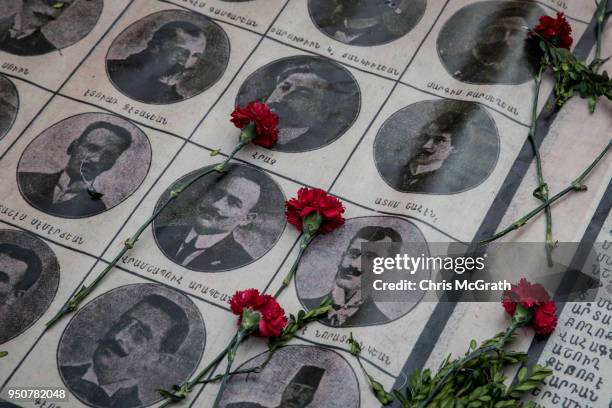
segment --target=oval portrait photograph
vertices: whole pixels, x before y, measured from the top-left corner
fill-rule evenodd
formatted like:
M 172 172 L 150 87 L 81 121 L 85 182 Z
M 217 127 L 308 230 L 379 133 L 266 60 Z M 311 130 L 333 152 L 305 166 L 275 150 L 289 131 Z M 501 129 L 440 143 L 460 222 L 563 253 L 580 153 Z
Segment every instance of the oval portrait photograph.
M 398 191 L 431 194 L 452 194 L 470 189 L 481 183 L 490 175 L 497 163 L 500 149 L 499 135 L 494 120 L 484 107 L 472 102 L 445 100 L 440 99 L 417 102 L 399 110 L 389 117 L 380 128 L 374 142 L 374 160 L 379 173 L 383 179 L 389 186 Z
M 201 93 L 218 81 L 226 69 L 230 53 L 230 44 L 226 33 L 220 26 L 211 20 L 195 13 L 179 10 L 167 10 L 151 14 L 130 25 L 115 38 L 106 56 L 106 65 L 107 73 L 112 83 L 121 93 L 134 100 L 149 104 L 167 104 L 179 102 Z
M 60 267 L 56 256 L 46 243 L 30 233 L 16 230 L 5 230 L 0 230 L 0 345 L 22 333 L 41 317 L 48 308 L 55 296 L 58 288 L 60 277 Z
M 437 38 L 437 48 L 441 62 L 450 75 L 461 82 L 476 84 L 520 84 L 532 80 L 539 66 L 540 54 L 537 41 L 526 41 L 528 31 L 523 27 L 533 27 L 538 21 L 539 16 L 547 14 L 545 10 L 535 2 L 511 1 L 483 1 L 463 7 L 445 22 Z
M 336 140 L 346 132 L 355 121 L 360 111 L 361 97 L 359 86 L 355 79 L 347 69 L 332 61 L 324 58 L 311 56 L 294 56 L 281 59 L 268 64 L 251 74 L 241 86 L 235 104 L 243 107 L 253 100 L 260 100 L 267 103 L 273 111 L 280 117 L 278 142 L 273 150 L 287 152 L 301 152 L 320 148 Z
M 374 46 L 392 42 L 407 34 L 415 27 L 422 17 L 426 8 L 427 0 L 308 0 L 308 7 L 311 18 L 316 27 L 322 32 L 333 39 L 348 45 L 365 46 Z
M 378 257 L 393 257 L 398 254 L 402 244 L 410 243 L 417 256 L 429 253 L 426 241 L 420 230 L 414 224 L 401 218 L 384 216 L 371 216 L 348 219 L 343 227 L 333 234 L 317 236 L 308 247 L 298 268 L 295 279 L 298 298 L 306 310 L 314 309 L 328 296 L 332 301 L 332 308 L 321 322 L 326 325 L 336 327 L 354 327 L 384 324 L 407 314 L 416 306 L 424 295 L 424 291 L 406 291 L 405 298 L 388 302 L 374 301 L 367 291 L 362 289 L 362 278 L 367 279 L 362 268 L 362 262 Z M 366 243 L 387 244 L 389 248 L 373 250 L 361 248 Z M 425 279 L 426 270 L 415 275 L 415 279 Z
M 16 118 L 19 106 L 19 98 L 17 90 L 13 83 L 6 77 L 0 74 L 0 140 L 6 135 L 11 128 Z
M 221 408 L 273 408 L 282 407 L 301 408 L 311 407 L 340 408 L 358 408 L 360 404 L 360 394 L 358 381 L 354 371 L 345 358 L 331 349 L 316 346 L 294 345 L 283 347 L 277 350 L 261 372 L 245 374 L 238 374 L 231 376 L 220 402 Z M 242 364 L 238 370 L 244 370 L 260 366 L 266 359 L 268 353 L 265 352 Z
M 188 297 L 163 285 L 146 283 L 121 286 L 98 296 L 79 310 L 68 324 L 60 339 L 57 354 L 58 370 L 65 385 L 80 401 L 90 406 L 102 408 L 119 407 L 127 408 L 147 406 L 162 400 L 159 389 L 168 389 L 189 379 L 197 367 L 204 351 L 206 333 L 203 319 L 197 307 Z
M 73 45 L 88 35 L 98 21 L 103 8 L 103 0 L 67 0 L 59 1 L 37 0 L 0 0 L 0 51 L 22 56 L 32 56 L 46 54 Z
M 80 218 L 92 216 L 108 210 L 122 202 L 140 186 L 147 174 L 151 161 L 151 148 L 148 138 L 140 129 L 130 122 L 115 115 L 100 113 L 83 113 L 65 119 L 48 128 L 33 140 L 24 151 L 19 161 L 17 177 L 18 185 L 23 198 L 32 206 L 48 214 L 65 218 Z
M 284 212 L 285 197 L 278 184 L 264 172 L 247 165 L 232 164 L 227 172 L 223 174 L 213 173 L 201 178 L 180 194 L 153 222 L 153 233 L 158 246 L 165 256 L 177 264 L 192 270 L 202 272 L 217 272 L 240 268 L 258 259 L 270 250 L 281 236 L 286 224 Z M 162 196 L 158 202 L 156 208 L 164 204 L 168 198 L 171 190 L 184 183 L 196 174 L 197 170 L 178 179 Z

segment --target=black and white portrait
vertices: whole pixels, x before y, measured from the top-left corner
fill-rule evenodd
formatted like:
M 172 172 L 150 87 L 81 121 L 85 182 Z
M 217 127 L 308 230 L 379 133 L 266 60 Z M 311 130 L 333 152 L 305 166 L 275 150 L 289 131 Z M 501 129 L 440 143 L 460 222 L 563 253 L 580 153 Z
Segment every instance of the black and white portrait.
M 537 23 L 539 16 L 547 14 L 544 9 L 535 2 L 511 1 L 483 1 L 463 7 L 446 21 L 437 38 L 437 49 L 442 63 L 449 74 L 459 81 L 474 84 L 520 84 L 532 79 L 539 64 L 540 54 L 537 41 L 526 41 L 527 35 L 526 27 L 532 27 Z
M 201 93 L 217 82 L 225 70 L 229 60 L 230 48 L 229 40 L 223 29 L 210 19 L 192 12 L 177 10 L 167 10 L 152 14 L 135 22 L 118 35 L 111 45 L 106 58 L 107 73 L 114 86 L 122 93 L 132 99 L 149 104 L 169 104 L 185 100 Z
M 308 408 L 322 407 L 329 408 L 356 408 L 360 406 L 360 396 L 358 382 L 353 369 L 341 355 L 331 349 L 313 346 L 296 345 L 279 348 L 261 372 L 233 375 L 229 381 L 220 403 L 220 408 Z M 267 352 L 255 357 L 243 364 L 239 369 L 247 369 L 256 367 L 262 364 L 267 356 Z
M 58 261 L 54 253 L 47 244 L 32 234 L 16 230 L 0 230 L 0 345 L 22 333 L 42 316 L 56 295 L 60 278 L 60 269 Z
M 329 37 L 346 44 L 360 46 L 375 46 L 391 42 L 407 34 L 415 27 L 422 17 L 426 8 L 427 0 L 308 0 L 308 6 L 311 18 L 317 28 Z
M 39 210 L 55 216 L 67 218 L 79 218 L 92 216 L 105 211 L 119 204 L 138 188 L 147 174 L 151 160 L 151 149 L 148 138 L 141 130 L 128 121 L 114 115 L 99 113 L 84 113 L 63 120 L 47 129 L 31 142 L 22 155 L 18 167 L 17 181 L 22 195 L 27 202 Z
M 279 116 L 279 139 L 274 149 L 285 152 L 300 152 L 320 148 L 338 139 L 355 122 L 360 110 L 361 98 L 359 86 L 349 71 L 333 61 L 319 57 L 309 56 L 292 56 L 275 61 L 259 69 L 249 76 L 240 89 L 236 101 L 237 105 L 244 106 L 254 99 L 266 102 Z
M 130 408 L 150 405 L 161 400 L 158 389 L 168 389 L 189 379 L 198 365 L 204 351 L 205 339 L 205 326 L 201 315 L 195 304 L 183 294 L 158 284 L 133 284 L 119 287 L 103 294 L 81 308 L 71 320 L 61 336 L 57 354 L 58 369 L 64 384 L 79 400 L 90 406 L 103 408 L 112 407 Z
M 388 118 L 380 128 L 374 142 L 374 160 L 379 173 L 385 182 L 394 189 L 401 192 L 411 192 L 431 194 L 451 194 L 461 192 L 477 186 L 488 177 L 496 165 L 500 149 L 499 137 L 494 120 L 483 106 L 470 102 L 446 100 L 430 100 L 415 103 L 401 109 Z
M 19 106 L 19 99 L 17 90 L 13 83 L 9 79 L 2 75 L 0 75 L 0 140 L 6 135 L 12 126 L 16 118 Z
M 344 227 L 333 234 L 319 236 L 309 245 L 296 274 L 296 288 L 299 300 L 307 310 L 317 307 L 328 296 L 332 302 L 332 308 L 321 322 L 332 327 L 351 327 L 383 324 L 396 319 L 410 312 L 422 298 L 424 291 L 407 291 L 402 301 L 382 302 L 374 301 L 366 288 L 362 287 L 362 279 L 367 277 L 363 273 L 373 273 L 362 269 L 362 261 L 372 261 L 375 257 L 393 257 L 400 252 L 402 244 L 409 243 L 417 256 L 428 253 L 427 245 L 421 232 L 414 224 L 396 217 L 374 216 L 348 219 Z M 366 243 L 389 244 L 376 251 L 361 247 Z M 428 273 L 420 270 L 414 279 L 427 277 L 417 275 Z
M 0 0 L 0 51 L 22 56 L 31 56 L 44 54 L 70 46 L 84 38 L 93 28 L 99 19 L 103 6 L 103 0 L 64 0 L 60 1 L 38 0 Z
M 208 272 L 216 272 L 239 268 L 250 263 L 259 258 L 272 248 L 282 233 L 286 224 L 284 213 L 285 196 L 279 186 L 265 173 L 249 166 L 233 164 L 225 174 L 212 173 L 197 181 L 188 188 L 157 217 L 153 224 L 155 239 L 162 252 L 175 263 L 195 271 Z M 167 201 L 171 190 L 184 183 L 194 176 L 194 171 L 178 180 L 162 196 L 157 204 L 157 208 Z

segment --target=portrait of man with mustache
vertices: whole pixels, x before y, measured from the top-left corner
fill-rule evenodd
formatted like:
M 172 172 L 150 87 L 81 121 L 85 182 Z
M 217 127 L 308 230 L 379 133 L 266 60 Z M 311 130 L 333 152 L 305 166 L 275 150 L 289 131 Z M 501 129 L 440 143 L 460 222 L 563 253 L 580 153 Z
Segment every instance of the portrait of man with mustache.
M 361 244 L 370 242 L 394 244 L 402 243 L 402 238 L 398 232 L 392 228 L 379 226 L 366 226 L 357 231 L 342 254 L 341 260 L 336 273 L 331 291 L 322 297 L 301 300 L 307 309 L 315 308 L 328 296 L 332 301 L 332 308 L 322 321 L 334 327 L 367 325 L 374 323 L 384 323 L 390 319 L 379 309 L 371 298 L 362 296 L 361 282 L 362 278 L 362 261 L 370 261 L 377 257 L 395 256 L 395 253 L 385 253 L 381 254 L 363 249 Z M 390 247 L 389 252 L 394 251 Z
M 284 58 L 263 66 L 246 79 L 239 91 L 236 103 L 242 106 L 253 100 L 263 100 L 279 117 L 279 138 L 274 150 L 286 152 L 301 152 L 320 148 L 340 138 L 354 122 L 360 110 L 361 96 L 359 86 L 350 72 L 333 61 L 318 57 L 301 55 Z
M 77 312 L 65 329 L 59 341 L 57 361 L 60 376 L 66 386 L 74 396 L 87 405 L 100 408 L 127 408 L 149 406 L 163 399 L 158 389 L 167 389 L 188 379 L 197 366 L 203 352 L 206 338 L 205 327 L 200 311 L 190 298 L 174 290 L 159 284 L 137 283 L 117 287 L 100 295 Z
M 199 59 L 203 57 L 207 44 L 207 39 L 202 29 L 191 22 L 185 21 L 173 21 L 162 26 L 154 33 L 148 42 L 145 49 L 120 60 L 107 59 L 107 68 L 110 79 L 122 92 L 131 98 L 142 102 L 154 104 L 166 104 L 180 101 L 185 98 L 177 91 L 177 85 L 187 76 L 193 73 Z
M 262 188 L 257 182 L 242 175 L 234 175 L 230 173 L 223 177 L 202 195 L 189 225 L 182 225 L 160 226 L 155 229 L 155 234 L 158 244 L 174 262 L 191 269 L 206 271 L 212 271 L 228 269 L 251 262 L 254 258 L 236 239 L 236 234 L 240 228 L 246 228 L 256 220 L 258 213 L 253 211 L 259 200 L 262 193 Z
M 104 121 L 90 123 L 79 136 L 71 142 L 66 151 L 69 159 L 62 170 L 50 173 L 18 171 L 18 181 L 22 194 L 30 204 L 41 210 L 54 215 L 68 217 L 79 217 L 90 216 L 104 211 L 108 208 L 103 200 L 92 198 L 90 191 L 97 178 L 114 167 L 120 156 L 129 149 L 133 142 L 131 133 L 123 127 Z

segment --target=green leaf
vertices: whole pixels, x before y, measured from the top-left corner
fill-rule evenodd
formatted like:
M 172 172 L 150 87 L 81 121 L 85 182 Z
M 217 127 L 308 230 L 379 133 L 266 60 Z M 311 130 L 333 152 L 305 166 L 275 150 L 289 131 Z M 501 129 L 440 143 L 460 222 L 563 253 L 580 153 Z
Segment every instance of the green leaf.
M 6 357 L 8 354 L 8 352 L 6 351 L 0 351 L 0 358 Z
M 349 338 L 349 343 L 351 347 L 350 352 L 355 356 L 359 356 L 362 350 L 361 346 L 354 338 L 352 333 L 351 331 Z
M 211 151 L 210 154 L 211 157 L 217 156 L 221 151 L 221 149 L 215 149 Z

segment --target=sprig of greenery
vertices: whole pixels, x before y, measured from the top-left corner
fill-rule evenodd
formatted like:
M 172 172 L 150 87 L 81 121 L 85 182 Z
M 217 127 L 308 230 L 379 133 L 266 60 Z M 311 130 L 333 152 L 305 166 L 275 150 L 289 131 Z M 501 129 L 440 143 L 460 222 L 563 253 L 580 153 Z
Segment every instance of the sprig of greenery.
M 591 113 L 595 112 L 596 105 L 600 97 L 605 97 L 612 100 L 612 81 L 606 71 L 598 73 L 599 68 L 607 59 L 604 60 L 597 58 L 588 64 L 580 60 L 568 50 L 563 48 L 556 47 L 540 36 L 540 46 L 544 54 L 542 63 L 550 68 L 553 74 L 555 81 L 554 90 L 557 104 L 560 108 L 570 99 L 575 95 L 587 100 Z
M 521 398 L 541 384 L 552 373 L 551 369 L 536 365 L 529 369 L 525 367 L 519 371 L 516 382 L 507 386 L 504 371 L 510 364 L 524 364 L 527 360 L 527 353 L 508 351 L 503 349 L 513 339 L 515 330 L 523 324 L 514 322 L 507 330 L 483 342 L 478 346 L 476 341 L 472 340 L 466 353 L 462 358 L 452 359 L 450 355 L 442 362 L 436 374 L 432 374 L 431 369 L 416 370 L 411 374 L 405 391 L 394 390 L 390 392 L 385 391 L 381 384 L 372 378 L 365 370 L 359 359 L 361 348 L 357 341 L 350 337 L 351 353 L 357 357 L 359 363 L 368 379 L 372 392 L 384 406 L 397 399 L 402 408 L 525 408 L 539 406 L 533 402 L 522 402 Z
M 394 394 L 386 391 L 381 383 L 375 380 L 374 377 L 369 374 L 363 365 L 360 356 L 362 349 L 360 343 L 355 340 L 351 332 L 349 338 L 349 343 L 351 346 L 350 353 L 355 356 L 362 370 L 368 381 L 369 386 L 372 392 L 379 402 L 384 406 L 391 404 L 395 399 Z
M 296 315 L 290 314 L 288 323 L 281 334 L 278 337 L 270 338 L 268 346 L 269 352 L 269 356 L 264 364 L 265 365 L 270 359 L 273 353 L 279 348 L 294 338 L 296 333 L 304 328 L 310 323 L 318 320 L 326 315 L 331 308 L 331 298 L 327 297 L 320 303 L 320 305 L 307 311 L 301 310 Z

